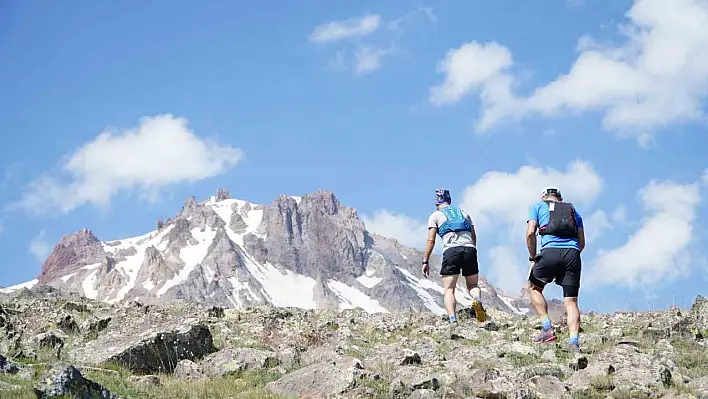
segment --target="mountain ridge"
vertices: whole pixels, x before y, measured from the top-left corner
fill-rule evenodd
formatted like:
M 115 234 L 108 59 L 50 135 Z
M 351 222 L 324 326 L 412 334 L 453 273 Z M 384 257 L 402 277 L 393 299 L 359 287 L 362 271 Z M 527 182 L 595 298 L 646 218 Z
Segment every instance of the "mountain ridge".
M 48 285 L 110 303 L 138 300 L 148 303 L 160 303 L 172 301 L 196 301 L 218 306 L 240 308 L 261 304 L 311 309 L 360 307 L 368 312 L 427 311 L 444 314 L 440 276 L 417 277 L 422 251 L 402 245 L 397 240 L 367 231 L 356 210 L 341 203 L 332 191 L 320 190 L 300 196 L 279 195 L 269 204 L 256 204 L 230 197 L 228 190 L 219 188 L 215 194 L 200 202 L 192 195 L 174 216 L 157 220 L 156 229 L 138 236 L 102 242 L 91 229 L 85 228 L 61 238 L 43 265 L 40 273 L 35 280 L 1 290 L 6 292 L 36 285 Z M 497 289 L 480 277 L 485 306 L 517 314 L 532 314 L 527 295 L 512 295 Z M 461 306 L 468 306 L 472 299 L 464 291 L 461 280 L 456 296 Z M 552 313 L 563 313 L 562 304 L 555 300 L 550 304 Z M 432 268 L 439 267 L 440 257 L 434 254 L 431 259 Z

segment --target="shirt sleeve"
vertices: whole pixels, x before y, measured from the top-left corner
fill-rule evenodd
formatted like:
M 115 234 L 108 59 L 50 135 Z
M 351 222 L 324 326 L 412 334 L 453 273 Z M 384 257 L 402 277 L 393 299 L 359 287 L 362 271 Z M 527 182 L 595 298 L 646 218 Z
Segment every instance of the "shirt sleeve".
M 473 220 L 471 218 L 470 214 L 465 211 L 461 209 L 461 211 L 463 215 L 468 221 L 473 227 L 474 225 Z
M 529 209 L 529 211 L 527 221 L 534 221 L 539 222 L 538 218 L 539 212 L 539 204 L 533 204 Z
M 437 218 L 435 217 L 436 215 L 437 214 L 433 213 L 429 216 L 428 223 L 428 228 L 438 228 Z

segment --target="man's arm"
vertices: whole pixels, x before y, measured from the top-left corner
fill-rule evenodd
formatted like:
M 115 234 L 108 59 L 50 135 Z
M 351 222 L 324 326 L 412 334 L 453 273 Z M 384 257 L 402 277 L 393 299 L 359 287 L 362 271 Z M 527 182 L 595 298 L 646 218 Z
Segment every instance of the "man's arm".
M 529 255 L 531 259 L 535 258 L 536 254 L 537 244 L 536 232 L 537 224 L 536 220 L 527 220 L 526 238 L 526 242 Z
M 472 225 L 471 233 L 473 244 L 473 245 L 477 246 L 477 239 L 475 227 L 476 226 Z
M 585 247 L 585 238 L 584 229 L 582 228 L 578 228 L 578 238 L 579 252 L 580 250 L 581 254 Z
M 586 242 L 585 238 L 584 229 L 583 219 L 582 218 L 577 211 L 577 210 L 574 209 L 576 220 L 576 221 L 578 228 L 578 240 L 579 250 L 582 254 L 582 252 L 585 247 Z
M 536 231 L 538 224 L 538 209 L 534 204 L 529 211 L 529 215 L 527 220 L 526 239 L 527 248 L 531 259 L 535 258 L 536 254 L 537 244 Z
M 427 240 L 426 244 L 426 248 L 423 261 L 428 262 L 435 245 L 437 229 L 436 227 L 429 227 L 428 232 Z

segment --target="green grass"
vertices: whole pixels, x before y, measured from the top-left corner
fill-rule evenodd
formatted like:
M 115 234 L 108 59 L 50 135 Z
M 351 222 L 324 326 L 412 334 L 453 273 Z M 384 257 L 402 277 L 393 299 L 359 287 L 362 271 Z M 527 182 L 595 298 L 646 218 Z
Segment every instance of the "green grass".
M 129 381 L 130 374 L 126 371 L 121 371 L 118 375 L 98 372 L 88 372 L 84 376 L 104 386 L 113 392 L 128 399 L 137 398 L 166 399 L 178 399 L 207 398 L 211 399 L 230 398 L 256 398 L 277 399 L 281 396 L 271 394 L 264 390 L 265 385 L 280 378 L 280 374 L 272 370 L 265 369 L 244 372 L 237 375 L 232 375 L 210 380 L 198 381 L 180 381 L 168 375 L 160 375 L 160 385 L 146 388 L 137 386 Z
M 692 378 L 696 378 L 708 375 L 708 349 L 689 341 L 679 340 L 673 340 L 672 345 L 677 352 L 674 356 L 674 362 L 679 368 L 680 372 Z
M 516 367 L 522 367 L 536 364 L 540 363 L 540 359 L 536 355 L 528 354 L 522 354 L 515 352 L 509 352 L 504 355 L 503 358 Z

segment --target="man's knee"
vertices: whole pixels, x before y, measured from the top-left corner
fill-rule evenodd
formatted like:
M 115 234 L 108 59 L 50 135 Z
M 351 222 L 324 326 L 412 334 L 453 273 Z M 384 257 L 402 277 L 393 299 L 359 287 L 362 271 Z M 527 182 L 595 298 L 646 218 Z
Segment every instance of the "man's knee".
M 473 274 L 475 275 L 465 276 L 465 278 L 466 284 L 468 289 L 477 288 L 478 286 L 478 274 Z
M 540 292 L 544 290 L 546 284 L 538 279 L 532 278 L 528 281 L 528 286 L 529 290 Z

